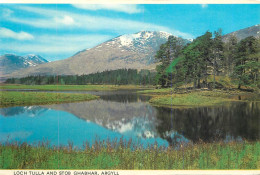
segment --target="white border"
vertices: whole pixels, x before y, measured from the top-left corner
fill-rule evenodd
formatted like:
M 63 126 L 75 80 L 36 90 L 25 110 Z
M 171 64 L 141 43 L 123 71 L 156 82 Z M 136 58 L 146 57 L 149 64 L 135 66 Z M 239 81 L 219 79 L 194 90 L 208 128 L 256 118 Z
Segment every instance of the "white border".
M 26 3 L 39 4 L 74 4 L 78 3 L 87 4 L 133 4 L 260 4 L 260 0 L 73 0 L 25 0 L 0 0 L 0 3 L 10 3 L 10 4 L 14 3 L 18 3 L 22 4 Z
M 38 173 L 42 175 L 47 175 L 48 172 L 54 172 L 58 173 L 55 175 L 60 175 L 60 173 L 66 171 L 71 173 L 71 175 L 78 174 L 75 172 L 96 172 L 100 175 L 102 175 L 102 172 L 111 172 L 110 175 L 117 175 L 112 173 L 113 172 L 118 173 L 118 175 L 177 175 L 191 175 L 189 174 L 198 175 L 232 175 L 230 174 L 239 175 L 260 175 L 260 170 L 20 170 L 0 170 L 0 175 L 33 175 L 29 173 L 31 172 Z M 2 2 L 3 3 L 13 4 L 17 3 L 21 4 L 25 4 L 29 3 L 34 4 L 76 4 L 76 3 L 81 4 L 140 4 L 260 4 L 260 0 L 10 0 L 0 0 L 0 6 Z M 15 174 L 19 172 L 24 174 Z

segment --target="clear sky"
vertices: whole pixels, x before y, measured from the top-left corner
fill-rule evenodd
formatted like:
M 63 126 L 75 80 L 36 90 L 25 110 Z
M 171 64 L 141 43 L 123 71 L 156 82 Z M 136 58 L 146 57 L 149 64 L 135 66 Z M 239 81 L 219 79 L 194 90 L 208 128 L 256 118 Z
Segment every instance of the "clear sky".
M 8 53 L 13 53 L 19 55 L 38 54 L 51 61 L 68 58 L 77 52 L 84 49 L 91 48 L 103 42 L 123 34 L 135 33 L 142 30 L 161 31 L 165 31 L 181 37 L 189 39 L 198 37 L 208 31 L 212 32 L 221 27 L 224 34 L 255 25 L 260 23 L 260 4 L 246 5 L 240 5 L 236 4 L 230 5 L 216 5 L 196 4 L 192 5 L 162 4 L 145 4 L 132 5 L 108 4 L 104 5 L 78 4 L 54 4 L 50 5 L 46 4 L 37 5 L 23 4 L 0 4 L 0 55 Z

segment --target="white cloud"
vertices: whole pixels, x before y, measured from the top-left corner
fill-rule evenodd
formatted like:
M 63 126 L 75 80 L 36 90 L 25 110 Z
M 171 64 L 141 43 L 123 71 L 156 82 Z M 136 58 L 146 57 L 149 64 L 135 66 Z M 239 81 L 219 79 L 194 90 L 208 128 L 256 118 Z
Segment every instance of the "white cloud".
M 71 35 L 42 35 L 37 37 L 36 39 L 40 41 L 38 42 L 43 45 L 48 45 L 48 44 L 52 45 L 61 46 L 65 45 L 69 47 L 75 47 L 72 45 L 83 47 L 78 49 L 84 49 L 92 47 L 101 43 L 112 38 L 111 37 L 110 35 L 88 34 L 82 35 L 75 35 L 69 34 Z M 77 49 L 76 51 L 78 51 Z
M 94 10 L 92 11 L 99 10 L 108 10 L 120 12 L 129 13 L 127 14 L 139 13 L 143 11 L 142 9 L 138 8 L 138 6 L 133 4 L 73 4 L 74 7 L 87 10 Z
M 208 4 L 201 4 L 202 9 L 203 8 L 207 8 L 208 6 Z
M 0 52 L 15 52 L 28 54 L 29 53 L 40 54 L 61 55 L 59 54 L 66 55 L 65 58 L 70 56 L 81 50 L 85 49 L 90 48 L 103 42 L 109 39 L 111 39 L 111 36 L 107 35 L 100 35 L 94 34 L 92 35 L 58 35 L 60 36 L 54 35 L 44 35 L 36 36 L 35 39 L 37 41 L 22 42 L 18 42 L 12 41 L 7 44 L 0 42 Z
M 9 29 L 1 27 L 0 30 L 0 38 L 10 38 L 20 40 L 31 40 L 35 38 L 30 34 L 22 31 L 20 32 L 15 32 Z
M 64 17 L 60 18 L 57 17 L 53 19 L 58 23 L 61 23 L 67 25 L 71 25 L 75 24 L 75 22 L 73 18 L 69 16 L 65 15 Z
M 155 24 L 119 18 L 113 18 L 98 16 L 93 16 L 84 14 L 74 13 L 67 11 L 55 10 L 40 8 L 25 6 L 17 6 L 13 8 L 25 11 L 35 15 L 29 15 L 32 17 L 26 17 L 14 16 L 13 12 L 5 13 L 9 15 L 3 16 L 5 20 L 27 25 L 43 29 L 56 29 L 61 31 L 73 29 L 82 32 L 91 31 L 91 33 L 102 31 L 102 32 L 107 30 L 113 33 L 121 34 L 134 33 L 143 30 L 165 31 L 185 38 L 193 38 L 188 33 L 184 33 L 164 26 L 156 25 Z M 0 39 L 9 38 L 18 39 L 15 41 L 8 41 L 8 45 L 0 41 L 0 52 L 7 53 L 5 52 L 23 53 L 25 54 L 32 53 L 44 55 L 62 55 L 60 59 L 68 57 L 81 50 L 93 47 L 107 40 L 112 38 L 112 36 L 99 34 L 78 34 L 62 35 L 58 33 L 47 35 L 32 35 L 23 31 L 16 32 L 9 29 L 0 27 Z
M 94 16 L 75 13 L 68 12 L 66 11 L 54 10 L 32 7 L 22 6 L 20 7 L 16 7 L 22 10 L 42 15 L 42 18 L 32 19 L 21 18 L 13 17 L 8 18 L 10 21 L 18 23 L 26 24 L 34 27 L 41 28 L 46 28 L 53 29 L 51 28 L 59 29 L 63 29 L 68 27 L 73 28 L 79 29 L 83 29 L 95 31 L 104 30 L 108 30 L 123 34 L 137 32 L 141 30 L 148 30 L 163 31 L 172 33 L 172 34 L 186 38 L 192 38 L 191 34 L 181 32 L 177 30 L 171 29 L 167 27 L 148 23 L 130 20 L 119 18 L 111 18 L 98 16 Z M 124 31 L 124 33 L 121 32 Z

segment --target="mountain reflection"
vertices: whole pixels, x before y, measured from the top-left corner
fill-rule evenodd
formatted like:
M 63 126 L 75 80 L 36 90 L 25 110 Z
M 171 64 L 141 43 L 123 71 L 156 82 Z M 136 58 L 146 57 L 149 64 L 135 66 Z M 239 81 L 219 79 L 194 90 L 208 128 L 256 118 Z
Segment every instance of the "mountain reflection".
M 129 137 L 144 138 L 144 139 L 155 138 L 161 138 L 167 140 L 170 145 L 175 145 L 181 142 L 187 142 L 191 141 L 195 143 L 200 141 L 207 142 L 211 142 L 221 140 L 228 141 L 245 139 L 251 141 L 260 140 L 260 120 L 259 116 L 260 102 L 233 102 L 214 107 L 204 107 L 175 109 L 151 106 L 148 102 L 150 97 L 138 94 L 133 91 L 107 91 L 105 92 L 90 92 L 93 94 L 101 96 L 101 99 L 85 102 L 59 104 L 39 106 L 19 107 L 1 108 L 0 111 L 1 116 L 10 117 L 21 114 L 31 117 L 38 116 L 50 109 L 68 112 L 87 122 L 92 122 L 102 127 Z
M 25 114 L 26 113 L 29 117 L 33 117 L 38 116 L 47 111 L 48 110 L 47 108 L 43 108 L 39 106 L 20 106 L 22 107 L 18 106 L 20 107 L 12 107 L 4 108 L 0 108 L 0 114 L 5 117 L 10 117 L 21 114 Z
M 132 135 L 132 136 L 145 138 L 156 137 L 158 136 L 156 128 L 159 123 L 156 117 L 156 109 L 148 104 L 140 101 L 139 102 L 131 103 L 127 100 L 125 103 L 121 102 L 108 101 L 101 99 L 99 100 L 95 100 L 87 102 L 74 103 L 51 105 L 47 107 L 52 109 L 66 111 L 73 114 L 78 117 L 87 121 L 93 122 L 106 128 L 123 134 Z
M 104 96 L 99 100 L 87 102 L 65 104 L 53 105 L 49 106 L 50 108 L 67 111 L 85 120 L 94 122 L 108 129 L 122 133 L 127 133 L 144 138 L 155 137 L 160 137 L 167 140 L 171 144 L 176 144 L 176 142 L 184 142 L 191 141 L 195 143 L 199 141 L 210 142 L 221 140 L 231 140 L 238 139 L 255 140 L 260 139 L 259 117 L 259 102 L 247 102 L 231 103 L 215 107 L 203 107 L 183 109 L 175 109 L 159 107 L 153 107 L 143 100 L 135 97 L 136 101 L 131 101 L 135 98 L 128 99 L 129 96 L 117 95 L 112 98 L 111 96 Z M 108 100 L 113 98 L 113 101 Z

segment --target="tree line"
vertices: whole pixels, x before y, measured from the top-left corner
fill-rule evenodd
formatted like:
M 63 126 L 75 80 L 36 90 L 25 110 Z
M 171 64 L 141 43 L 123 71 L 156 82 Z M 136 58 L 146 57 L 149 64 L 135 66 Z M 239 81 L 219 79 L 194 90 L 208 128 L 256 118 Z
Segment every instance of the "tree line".
M 6 83 L 25 84 L 31 85 L 60 84 L 70 85 L 93 84 L 107 84 L 124 85 L 128 84 L 143 85 L 159 85 L 163 87 L 177 86 L 182 85 L 192 84 L 194 88 L 199 88 L 208 87 L 215 88 L 216 84 L 216 76 L 224 76 L 228 77 L 237 84 L 239 89 L 244 85 L 254 86 L 260 88 L 259 75 L 259 69 L 260 65 L 259 61 L 260 55 L 260 39 L 252 36 L 246 38 L 239 41 L 234 35 L 230 36 L 226 42 L 223 42 L 222 30 L 220 29 L 212 33 L 208 31 L 203 35 L 198 37 L 191 42 L 188 42 L 180 37 L 170 36 L 169 37 L 167 42 L 161 45 L 155 56 L 155 60 L 161 63 L 156 68 L 156 72 L 151 72 L 147 70 L 125 69 L 111 70 L 85 75 L 60 75 L 30 76 L 22 78 L 13 78 L 6 80 Z M 208 82 L 209 76 L 213 77 L 213 82 Z
M 259 71 L 260 63 L 259 65 L 260 49 L 260 40 L 252 36 L 246 38 L 239 41 L 234 35 L 230 36 L 227 42 L 223 42 L 222 32 L 220 28 L 219 30 L 212 33 L 208 31 L 203 35 L 198 37 L 188 44 L 181 38 L 173 36 L 169 37 L 166 43 L 161 45 L 160 48 L 155 57 L 158 62 L 162 63 L 156 67 L 157 73 L 155 78 L 155 82 L 163 87 L 166 87 L 178 85 L 183 85 L 192 83 L 194 88 L 209 87 L 208 78 L 209 76 L 213 76 L 213 88 L 215 88 L 216 81 L 215 76 L 227 76 L 237 83 L 239 90 L 242 85 L 247 85 L 260 86 L 259 81 Z
M 105 84 L 124 85 L 128 84 L 139 85 L 151 85 L 155 83 L 154 78 L 156 73 L 155 72 L 151 72 L 148 70 L 141 70 L 139 71 L 135 69 L 119 69 L 117 70 L 109 70 L 101 72 L 89 74 L 87 75 L 45 75 L 29 76 L 22 78 L 11 78 L 6 80 L 6 83 L 11 84 L 15 84 L 38 85 L 53 85 L 57 84 L 64 85 L 73 85 L 96 84 Z

